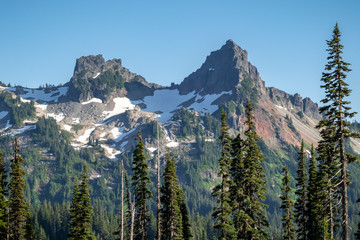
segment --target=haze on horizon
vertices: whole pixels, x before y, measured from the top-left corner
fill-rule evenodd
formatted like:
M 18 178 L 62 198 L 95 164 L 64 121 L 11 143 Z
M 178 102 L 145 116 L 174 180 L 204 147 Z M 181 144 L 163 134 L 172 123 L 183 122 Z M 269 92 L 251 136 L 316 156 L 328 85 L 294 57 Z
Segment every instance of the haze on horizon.
M 179 83 L 187 76 L 201 66 L 207 55 L 221 47 L 230 38 L 242 48 L 247 50 L 249 59 L 258 69 L 267 86 L 273 86 L 293 94 L 297 92 L 318 102 L 323 98 L 324 94 L 320 86 L 320 78 L 326 62 L 326 40 L 330 39 L 334 25 L 338 21 L 342 35 L 344 60 L 350 63 L 352 71 L 348 75 L 347 81 L 353 91 L 351 99 L 353 110 L 360 112 L 360 104 L 355 96 L 360 95 L 360 45 L 360 28 L 359 1 L 353 0 L 340 3 L 332 0 L 292 2 L 286 1 L 250 1 L 242 0 L 221 2 L 217 1 L 183 1 L 179 2 L 157 1 L 133 1 L 111 1 L 101 3 L 96 1 L 28 2 L 16 3 L 10 2 L 2 3 L 0 18 L 0 30 L 3 36 L 0 40 L 1 55 L 0 61 L 1 81 L 35 88 L 41 85 L 66 83 L 71 78 L 76 58 L 88 55 L 103 54 L 105 59 L 122 58 L 123 66 L 145 77 L 147 81 L 169 86 L 171 82 Z M 355 119 L 360 119 L 358 114 Z

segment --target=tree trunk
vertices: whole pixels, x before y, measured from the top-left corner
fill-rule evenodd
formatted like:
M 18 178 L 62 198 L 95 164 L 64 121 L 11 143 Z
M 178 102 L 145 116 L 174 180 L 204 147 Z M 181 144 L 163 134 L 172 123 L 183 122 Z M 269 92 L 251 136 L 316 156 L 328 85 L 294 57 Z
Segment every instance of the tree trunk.
M 130 207 L 131 209 L 131 217 L 130 232 L 130 240 L 133 240 L 134 234 L 134 229 L 135 213 L 135 204 L 136 203 L 132 202 Z

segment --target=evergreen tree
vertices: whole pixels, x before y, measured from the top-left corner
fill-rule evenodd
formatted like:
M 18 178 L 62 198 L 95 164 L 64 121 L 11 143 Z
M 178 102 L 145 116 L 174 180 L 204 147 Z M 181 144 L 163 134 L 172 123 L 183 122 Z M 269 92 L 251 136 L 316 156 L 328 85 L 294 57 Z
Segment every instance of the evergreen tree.
M 311 151 L 311 155 L 309 169 L 309 177 L 307 193 L 307 203 L 306 207 L 307 213 L 306 211 L 307 219 L 307 229 L 308 233 L 307 235 L 307 239 L 321 239 L 320 237 L 323 230 L 320 224 L 320 215 L 321 217 L 320 211 L 323 207 L 319 201 L 319 191 L 323 190 L 319 188 L 319 184 L 317 171 L 317 164 L 316 162 L 314 146 L 312 144 Z
M 26 230 L 27 210 L 27 206 L 25 202 L 24 190 L 26 186 L 24 179 L 25 171 L 21 168 L 24 162 L 23 158 L 19 154 L 19 148 L 17 143 L 17 139 L 15 139 L 14 146 L 14 157 L 11 161 L 11 170 L 10 174 L 11 178 L 9 185 L 10 192 L 9 207 L 9 221 L 8 232 L 10 240 L 23 240 L 25 235 Z
M 349 96 L 351 92 L 345 80 L 347 74 L 350 70 L 348 67 L 349 64 L 342 60 L 342 53 L 343 45 L 340 44 L 341 33 L 336 22 L 331 40 L 327 42 L 328 48 L 327 50 L 329 54 L 328 58 L 328 62 L 325 66 L 325 71 L 322 75 L 322 81 L 325 83 L 321 87 L 325 89 L 326 96 L 321 102 L 325 105 L 319 109 L 321 113 L 325 113 L 326 119 L 319 122 L 318 126 L 321 130 L 321 135 L 323 135 L 323 131 L 327 131 L 328 128 L 334 129 L 332 137 L 327 140 L 339 150 L 339 158 L 341 173 L 341 187 L 342 213 L 342 239 L 349 239 L 348 227 L 348 203 L 347 188 L 349 183 L 348 176 L 346 172 L 348 162 L 355 160 L 354 156 L 345 152 L 345 140 L 351 137 L 359 137 L 359 134 L 352 133 L 348 128 L 350 124 L 347 120 L 353 117 L 357 113 L 353 112 L 350 112 L 349 102 L 344 99 Z
M 181 198 L 180 199 L 180 208 L 182 220 L 182 224 L 183 232 L 182 230 L 183 239 L 185 240 L 189 240 L 193 238 L 192 232 L 190 220 L 189 212 L 188 208 L 186 204 L 186 199 L 185 199 L 183 191 L 181 191 L 180 194 Z
M 246 129 L 245 134 L 246 138 L 243 142 L 244 155 L 243 160 L 244 168 L 243 183 L 245 199 L 244 206 L 246 219 L 247 219 L 245 232 L 241 235 L 241 239 L 263 239 L 267 238 L 267 233 L 264 228 L 269 226 L 265 211 L 267 205 L 263 203 L 265 199 L 266 190 L 265 185 L 266 184 L 264 170 L 261 164 L 264 160 L 263 155 L 257 143 L 260 139 L 256 132 L 252 104 L 248 104 L 246 111 L 247 119 L 245 122 Z
M 294 214 L 292 209 L 294 205 L 294 203 L 290 196 L 290 193 L 292 190 L 290 186 L 290 182 L 289 171 L 287 167 L 283 167 L 283 171 L 285 175 L 282 181 L 282 186 L 283 184 L 282 191 L 285 193 L 280 197 L 282 201 L 282 203 L 281 208 L 284 209 L 284 214 L 282 220 L 283 224 L 284 234 L 283 239 L 286 240 L 290 240 L 295 239 L 294 225 L 293 222 L 294 218 Z
M 125 175 L 126 194 L 126 198 L 127 208 L 125 216 L 126 218 L 126 222 L 128 227 L 127 232 L 127 239 L 132 240 L 133 240 L 134 225 L 135 213 L 135 202 L 132 198 L 132 197 L 129 185 L 127 178 L 127 175 Z
M 2 152 L 0 152 L 0 239 L 6 239 L 7 235 L 7 223 L 8 219 L 7 208 L 7 198 L 8 194 L 7 187 L 7 173 L 6 173 L 4 160 Z
M 139 141 L 134 150 L 133 169 L 134 174 L 132 178 L 132 186 L 134 187 L 135 203 L 136 212 L 135 221 L 134 232 L 134 236 L 136 240 L 144 240 L 148 239 L 148 229 L 149 211 L 147 205 L 147 200 L 153 197 L 152 193 L 150 191 L 147 186 L 151 181 L 149 177 L 147 172 L 148 166 L 145 155 L 144 150 L 144 143 L 139 130 L 136 140 Z
M 236 231 L 236 235 L 240 240 L 247 230 L 247 222 L 251 221 L 250 217 L 245 213 L 245 203 L 246 199 L 244 189 L 245 191 L 244 184 L 245 184 L 244 180 L 245 172 L 243 158 L 244 154 L 243 149 L 243 142 L 239 133 L 236 138 L 232 142 L 232 162 L 230 171 L 232 179 L 232 184 L 230 188 L 230 196 L 232 204 L 233 220 Z
M 213 216 L 215 220 L 214 228 L 219 229 L 220 233 L 219 239 L 231 239 L 235 238 L 235 230 L 231 216 L 232 213 L 230 195 L 231 176 L 229 171 L 231 164 L 231 139 L 229 135 L 229 127 L 226 120 L 226 114 L 224 109 L 221 114 L 221 133 L 220 137 L 221 143 L 221 157 L 219 160 L 220 169 L 218 175 L 221 179 L 221 183 L 214 188 L 212 194 L 216 199 L 217 205 L 213 211 Z
M 306 161 L 306 155 L 304 151 L 304 142 L 302 139 L 301 146 L 301 147 L 298 158 L 298 163 L 296 183 L 297 190 L 295 192 L 296 196 L 297 196 L 295 204 L 295 220 L 297 224 L 298 228 L 296 232 L 297 232 L 297 236 L 299 240 L 307 239 L 306 218 L 306 196 L 307 186 Z
M 169 152 L 166 157 L 166 166 L 164 174 L 163 173 L 164 184 L 161 189 L 161 198 L 162 206 L 161 215 L 163 220 L 162 225 L 162 239 L 170 240 L 175 239 L 183 239 L 183 233 L 181 205 L 181 195 L 183 194 L 180 187 L 176 173 L 175 162 L 174 156 L 171 158 Z
M 26 214 L 26 219 L 25 234 L 24 239 L 29 240 L 35 240 L 36 238 L 35 232 L 34 229 L 32 222 L 30 211 L 30 207 L 28 207 L 27 216 Z
M 315 225 L 312 226 L 313 230 L 310 234 L 314 235 L 315 233 L 319 236 L 329 235 L 332 240 L 334 233 L 335 220 L 338 216 L 336 209 L 336 202 L 341 201 L 341 195 L 338 186 L 341 181 L 339 166 L 341 165 L 339 161 L 339 151 L 332 139 L 334 135 L 335 128 L 325 120 L 322 122 L 328 125 L 321 130 L 322 141 L 320 140 L 317 148 L 319 164 L 317 174 L 316 193 L 314 194 L 316 202 L 312 203 L 317 207 L 312 209 L 315 211 L 314 216 L 316 216 Z
M 91 229 L 92 219 L 92 209 L 89 188 L 87 170 L 86 166 L 84 166 L 82 174 L 79 179 L 79 183 L 75 181 L 75 185 L 73 193 L 73 200 L 70 209 L 70 220 L 69 224 L 70 226 L 69 239 L 84 240 L 91 240 L 96 239 Z

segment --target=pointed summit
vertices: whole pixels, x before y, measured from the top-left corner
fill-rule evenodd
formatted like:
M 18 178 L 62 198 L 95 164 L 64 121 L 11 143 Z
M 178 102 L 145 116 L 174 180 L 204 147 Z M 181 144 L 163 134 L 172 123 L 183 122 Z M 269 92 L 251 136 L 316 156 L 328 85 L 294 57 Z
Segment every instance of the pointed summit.
M 264 85 L 256 68 L 248 62 L 247 51 L 242 49 L 230 39 L 218 50 L 212 52 L 206 59 L 200 68 L 191 74 L 180 84 L 179 89 L 181 94 L 185 94 L 193 91 L 198 92 L 202 95 L 219 93 L 225 91 L 235 90 L 236 87 L 244 78 L 249 77 L 254 80 L 256 87 L 264 88 Z

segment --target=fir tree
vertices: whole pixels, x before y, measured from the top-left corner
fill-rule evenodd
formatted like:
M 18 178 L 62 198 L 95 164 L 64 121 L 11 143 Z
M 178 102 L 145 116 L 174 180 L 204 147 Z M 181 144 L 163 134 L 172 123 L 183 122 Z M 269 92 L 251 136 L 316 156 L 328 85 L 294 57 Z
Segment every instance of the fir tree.
M 246 222 L 246 228 L 244 232 L 241 236 L 241 239 L 263 239 L 267 238 L 267 233 L 264 228 L 269 226 L 265 211 L 267 205 L 263 203 L 265 199 L 266 190 L 265 185 L 266 184 L 264 170 L 261 164 L 264 160 L 264 158 L 259 146 L 257 144 L 259 137 L 256 132 L 252 104 L 248 104 L 246 111 L 247 119 L 245 122 L 246 129 L 245 134 L 246 138 L 243 142 L 244 158 L 243 156 L 244 172 L 243 180 L 244 194 L 246 199 L 244 203 L 245 215 L 248 222 Z
M 30 207 L 29 205 L 26 217 L 26 219 L 25 234 L 24 239 L 29 240 L 35 240 L 36 238 L 35 232 L 34 229 L 32 222 L 30 211 Z
M 297 236 L 299 240 L 307 239 L 306 218 L 306 196 L 307 186 L 306 161 L 306 155 L 304 151 L 304 142 L 302 139 L 301 146 L 301 147 L 298 158 L 298 163 L 296 183 L 297 190 L 295 192 L 296 196 L 297 196 L 295 204 L 295 220 L 297 224 L 298 228 L 296 232 L 297 232 Z
M 247 223 L 251 221 L 250 217 L 245 213 L 245 203 L 246 199 L 244 191 L 245 190 L 244 185 L 245 184 L 244 180 L 245 172 L 243 158 L 244 154 L 243 149 L 243 142 L 239 134 L 232 142 L 232 162 L 230 171 L 232 179 L 232 184 L 230 188 L 230 196 L 232 204 L 233 220 L 236 231 L 236 236 L 240 239 L 244 236 L 247 228 Z
M 0 152 L 0 239 L 6 239 L 7 235 L 7 224 L 8 220 L 7 207 L 7 198 L 8 194 L 7 189 L 7 175 L 6 173 L 4 160 L 2 152 Z
M 216 199 L 217 205 L 213 211 L 213 216 L 215 220 L 214 228 L 218 229 L 220 233 L 219 239 L 231 239 L 235 238 L 235 229 L 231 217 L 232 212 L 231 205 L 230 194 L 231 176 L 229 171 L 231 164 L 231 139 L 229 135 L 229 127 L 226 121 L 226 114 L 224 109 L 221 114 L 221 133 L 220 137 L 222 149 L 221 152 L 221 157 L 219 160 L 220 169 L 218 175 L 221 179 L 221 184 L 217 185 L 213 190 L 212 194 Z
M 161 198 L 162 206 L 161 215 L 163 220 L 162 225 L 162 239 L 168 240 L 177 239 L 183 239 L 183 233 L 181 205 L 182 190 L 181 190 L 176 173 L 175 162 L 174 156 L 171 158 L 169 152 L 166 157 L 166 166 L 165 171 L 163 175 L 164 183 L 163 187 L 161 189 Z
M 70 240 L 74 240 L 80 238 L 80 222 L 79 224 L 80 208 L 81 208 L 79 200 L 79 186 L 78 181 L 76 178 L 75 181 L 73 192 L 73 197 L 72 202 L 70 208 L 70 219 L 69 226 L 70 226 L 68 238 Z
M 294 214 L 292 209 L 294 205 L 294 203 L 290 196 L 290 193 L 292 190 L 290 186 L 290 182 L 289 171 L 287 167 L 283 167 L 283 171 L 285 175 L 282 181 L 282 190 L 284 194 L 280 197 L 282 201 L 281 209 L 284 209 L 284 214 L 282 219 L 284 232 L 283 239 L 286 240 L 290 240 L 295 239 L 294 225 L 293 222 L 294 218 Z
M 133 240 L 134 225 L 135 213 L 135 202 L 132 198 L 132 197 L 129 185 L 127 178 L 127 175 L 125 175 L 126 194 L 126 198 L 127 208 L 126 213 L 125 215 L 128 228 L 128 234 L 127 239 L 132 240 Z
M 185 199 L 183 191 L 181 191 L 180 194 L 181 198 L 180 199 L 180 208 L 182 220 L 182 224 L 183 232 L 182 230 L 183 239 L 185 240 L 189 240 L 193 238 L 192 232 L 190 220 L 189 212 L 188 208 L 186 204 L 186 199 Z
M 148 229 L 149 211 L 147 205 L 147 200 L 153 197 L 152 193 L 150 191 L 147 186 L 151 181 L 149 177 L 147 172 L 148 166 L 145 155 L 144 150 L 144 143 L 139 130 L 136 140 L 139 141 L 134 150 L 133 169 L 134 174 L 132 178 L 132 185 L 134 188 L 135 201 L 136 215 L 135 217 L 134 236 L 136 240 L 144 240 L 148 239 Z
M 349 101 L 344 99 L 349 96 L 351 92 L 345 80 L 347 74 L 350 70 L 348 67 L 350 64 L 342 60 L 342 53 L 343 45 L 340 44 L 341 33 L 336 22 L 331 40 L 327 41 L 328 48 L 327 50 L 329 54 L 328 58 L 328 62 L 325 66 L 325 71 L 322 75 L 322 81 L 325 83 L 321 87 L 325 89 L 326 97 L 321 102 L 325 105 L 319 109 L 321 113 L 325 113 L 326 119 L 319 122 L 318 126 L 321 130 L 321 135 L 323 135 L 323 131 L 327 131 L 328 127 L 334 129 L 333 136 L 327 140 L 339 150 L 339 158 L 341 173 L 341 187 L 342 213 L 342 239 L 349 239 L 348 212 L 348 203 L 347 188 L 349 183 L 348 176 L 346 172 L 348 162 L 355 160 L 354 156 L 345 152 L 345 140 L 351 137 L 359 137 L 359 135 L 352 132 L 348 129 L 349 123 L 347 120 L 355 116 L 356 112 L 350 112 Z
M 24 162 L 23 158 L 19 154 L 19 148 L 17 143 L 17 139 L 15 139 L 14 146 L 14 157 L 11 161 L 11 170 L 10 174 L 11 178 L 9 185 L 10 192 L 9 207 L 9 221 L 8 232 L 10 240 L 20 240 L 24 239 L 25 234 L 26 230 L 27 210 L 27 206 L 25 202 L 24 190 L 26 186 L 24 179 L 25 171 L 21 168 Z
M 86 240 L 91 240 L 96 239 L 91 229 L 92 223 L 92 211 L 91 200 L 89 191 L 88 178 L 86 166 L 84 166 L 82 174 L 79 179 L 79 183 L 76 182 L 73 193 L 73 199 L 72 204 L 70 210 L 70 223 L 69 221 L 70 228 L 69 239 Z
M 318 212 L 323 208 L 319 201 L 319 191 L 322 191 L 319 188 L 318 173 L 314 147 L 312 144 L 311 151 L 311 155 L 309 168 L 309 172 L 308 177 L 309 175 L 307 194 L 307 203 L 306 207 L 307 213 L 306 211 L 307 219 L 307 229 L 308 233 L 307 235 L 307 239 L 319 239 L 323 230 L 319 222 L 321 214 Z

